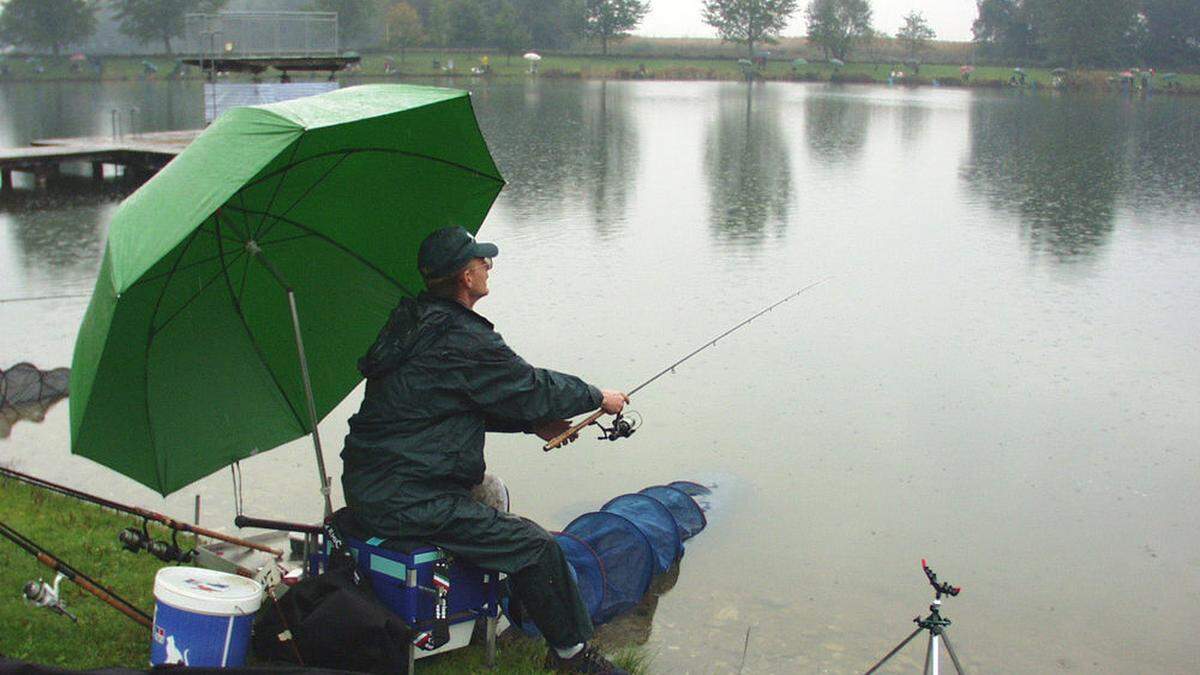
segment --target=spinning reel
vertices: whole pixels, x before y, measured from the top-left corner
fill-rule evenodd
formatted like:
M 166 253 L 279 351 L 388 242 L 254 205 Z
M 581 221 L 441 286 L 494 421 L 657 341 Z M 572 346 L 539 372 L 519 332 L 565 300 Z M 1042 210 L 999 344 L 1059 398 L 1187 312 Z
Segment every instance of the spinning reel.
M 177 542 L 178 530 L 172 530 L 171 543 L 160 540 L 153 540 L 149 533 L 147 524 L 144 520 L 140 531 L 132 527 L 123 529 L 118 535 L 118 539 L 124 548 L 132 553 L 137 553 L 144 550 L 166 563 L 188 563 L 197 555 L 194 549 L 184 551 Z
M 640 414 L 634 411 L 630 411 L 631 417 L 626 417 L 624 413 L 618 413 L 613 419 L 610 427 L 606 427 L 597 420 L 594 424 L 601 430 L 602 434 L 598 439 L 603 440 L 615 441 L 624 438 L 630 437 L 642 425 L 642 418 Z
M 69 618 L 74 622 L 78 622 L 77 617 L 67 610 L 65 605 L 60 596 L 59 588 L 64 575 L 59 572 L 51 585 L 41 579 L 27 582 L 23 589 L 23 596 L 26 602 L 37 607 L 44 607 Z

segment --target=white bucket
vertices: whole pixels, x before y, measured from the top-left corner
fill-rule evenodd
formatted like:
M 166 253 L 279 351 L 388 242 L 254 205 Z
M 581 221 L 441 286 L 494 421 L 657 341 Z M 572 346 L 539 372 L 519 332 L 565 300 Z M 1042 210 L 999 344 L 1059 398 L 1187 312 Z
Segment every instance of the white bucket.
M 155 576 L 154 594 L 156 599 L 150 665 L 180 664 L 187 666 L 234 667 L 243 665 L 248 651 L 253 618 L 261 604 L 263 589 L 259 582 L 232 574 L 193 567 L 167 567 L 160 570 Z

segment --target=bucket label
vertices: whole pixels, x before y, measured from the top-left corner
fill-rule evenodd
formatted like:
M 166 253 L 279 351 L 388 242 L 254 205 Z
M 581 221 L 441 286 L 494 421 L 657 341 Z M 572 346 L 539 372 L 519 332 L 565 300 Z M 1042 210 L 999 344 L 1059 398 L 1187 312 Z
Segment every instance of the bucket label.
M 230 589 L 230 585 L 214 582 L 210 580 L 205 580 L 193 578 L 187 578 L 184 582 L 189 588 L 208 593 L 221 593 Z

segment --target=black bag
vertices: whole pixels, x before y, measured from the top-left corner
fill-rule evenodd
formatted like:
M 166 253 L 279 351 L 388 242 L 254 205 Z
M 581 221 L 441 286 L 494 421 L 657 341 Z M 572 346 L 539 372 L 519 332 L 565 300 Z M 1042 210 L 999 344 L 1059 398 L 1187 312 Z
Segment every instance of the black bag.
M 414 634 L 402 620 L 379 602 L 366 579 L 351 564 L 338 566 L 320 575 L 302 580 L 276 601 L 270 600 L 255 620 L 252 642 L 255 655 L 260 658 L 300 663 L 304 665 L 381 673 L 407 673 L 407 653 Z

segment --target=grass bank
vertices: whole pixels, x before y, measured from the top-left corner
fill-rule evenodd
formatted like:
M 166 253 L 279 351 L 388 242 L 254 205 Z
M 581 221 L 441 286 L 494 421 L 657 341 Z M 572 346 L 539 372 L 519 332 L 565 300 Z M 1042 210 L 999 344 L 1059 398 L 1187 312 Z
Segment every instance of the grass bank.
M 743 80 L 748 74 L 735 56 L 704 56 L 695 50 L 678 55 L 626 54 L 611 56 L 588 54 L 546 54 L 538 64 L 537 77 L 550 78 L 680 80 Z M 964 78 L 957 62 L 928 63 L 916 70 L 892 61 L 851 63 L 841 66 L 815 61 L 797 65 L 788 58 L 773 58 L 762 68 L 751 69 L 754 77 L 767 81 L 795 81 L 887 84 L 892 70 L 903 70 L 906 77 L 892 81 L 896 85 L 1004 88 L 1015 72 L 1008 66 L 980 66 Z M 337 74 L 339 79 L 351 82 L 361 78 L 394 78 L 398 80 L 461 79 L 468 81 L 481 76 L 471 71 L 481 68 L 486 57 L 492 78 L 531 78 L 529 63 L 517 55 L 509 56 L 481 51 L 422 50 L 405 53 L 364 53 L 360 67 Z M 199 79 L 203 76 L 196 67 L 183 67 L 176 59 L 163 57 L 98 57 L 98 61 L 80 62 L 65 56 L 9 57 L 0 62 L 0 81 L 134 81 L 153 82 L 171 79 Z M 1115 70 L 1076 70 L 1065 75 L 1066 90 L 1122 92 L 1126 88 Z M 1200 94 L 1200 74 L 1179 73 L 1165 81 L 1161 75 L 1152 80 L 1152 89 L 1159 93 Z M 1056 78 L 1049 68 L 1025 68 L 1025 85 L 1050 89 Z M 261 77 L 269 82 L 279 77 L 276 71 L 268 71 Z M 251 80 L 251 75 L 225 75 L 231 80 Z M 323 79 L 325 74 L 312 74 L 309 79 Z
M 60 589 L 67 608 L 79 618 L 77 623 L 43 608 L 30 607 L 21 600 L 21 590 L 27 581 L 41 578 L 52 581 L 54 573 L 8 539 L 0 538 L 0 649 L 0 656 L 70 669 L 113 667 L 146 668 L 149 658 L 150 632 L 72 583 L 64 580 Z M 132 518 L 0 477 L 0 520 L 148 614 L 153 614 L 153 576 L 164 564 L 146 553 L 132 554 L 120 548 L 115 535 L 123 528 L 140 524 Z M 485 669 L 483 648 L 474 646 L 418 661 L 417 672 L 435 675 L 485 671 L 499 675 L 522 675 L 543 672 L 544 642 L 520 638 L 502 641 L 495 671 Z M 628 647 L 616 653 L 617 660 L 634 673 L 647 673 L 650 660 L 646 650 Z M 151 533 L 159 539 L 170 537 L 162 528 L 151 527 Z

